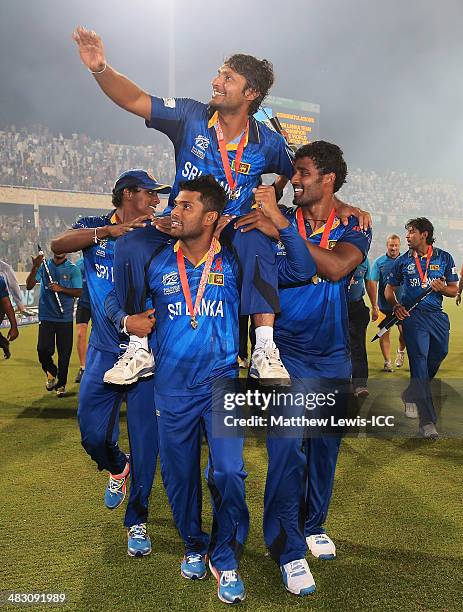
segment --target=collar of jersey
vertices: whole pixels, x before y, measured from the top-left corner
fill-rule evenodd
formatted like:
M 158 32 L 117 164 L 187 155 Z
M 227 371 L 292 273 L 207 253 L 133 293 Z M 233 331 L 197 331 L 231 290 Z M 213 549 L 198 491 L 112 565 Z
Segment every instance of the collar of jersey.
M 252 116 L 249 119 L 249 128 L 248 137 L 245 142 L 245 148 L 249 142 L 254 142 L 259 143 L 260 141 L 259 132 L 256 120 Z M 210 118 L 208 124 L 208 128 L 214 127 L 218 120 L 218 111 L 215 111 Z M 228 143 L 225 148 L 230 151 L 235 151 L 238 147 L 238 143 Z
M 311 237 L 315 236 L 323 232 L 326 225 L 326 222 L 325 224 L 310 234 L 310 238 Z M 336 216 L 331 229 L 332 230 L 336 228 L 340 225 L 340 220 Z M 304 222 L 306 223 L 305 219 Z
M 114 211 L 109 218 L 110 225 L 111 224 L 117 224 L 121 222 L 120 218 L 118 217 L 117 212 L 115 209 Z
M 197 268 L 206 262 L 208 252 L 206 252 L 202 259 L 193 267 Z M 221 246 L 220 242 L 216 241 L 216 247 L 214 255 L 217 255 L 221 250 Z M 175 253 L 178 251 L 180 244 L 178 239 L 173 246 L 173 249 Z

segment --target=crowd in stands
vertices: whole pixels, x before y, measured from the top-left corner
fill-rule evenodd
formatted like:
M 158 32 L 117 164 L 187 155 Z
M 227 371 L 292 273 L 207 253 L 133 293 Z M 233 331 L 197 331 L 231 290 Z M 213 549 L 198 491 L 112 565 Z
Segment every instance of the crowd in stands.
M 84 134 L 72 134 L 72 138 L 65 138 L 62 134 L 54 135 L 47 128 L 38 127 L 32 132 L 24 129 L 17 130 L 12 126 L 0 132 L 0 185 L 7 185 L 99 193 L 107 193 L 111 191 L 115 178 L 123 171 L 129 168 L 140 168 L 151 169 L 157 178 L 163 181 L 173 177 L 174 165 L 173 154 L 164 146 L 156 143 L 148 146 L 134 146 L 115 144 L 91 138 Z
M 0 185 L 23 186 L 39 188 L 100 193 L 110 193 L 116 177 L 125 169 L 137 167 L 149 169 L 162 181 L 172 181 L 174 174 L 173 148 L 167 144 L 154 143 L 148 146 L 121 145 L 93 139 L 84 134 L 74 134 L 69 138 L 51 133 L 48 129 L 41 127 L 29 131 L 12 126 L 0 131 Z M 461 215 L 460 191 L 457 186 L 446 182 L 412 177 L 403 172 L 391 172 L 381 175 L 374 172 L 355 169 L 349 171 L 347 184 L 339 192 L 340 198 L 372 212 L 375 221 L 374 238 L 370 253 L 371 261 L 384 252 L 386 236 L 393 232 L 405 237 L 404 222 L 412 216 L 429 216 L 436 226 L 436 244 L 454 254 L 457 260 L 463 258 L 463 231 L 447 230 L 447 218 L 459 219 Z M 52 238 L 74 222 L 78 212 L 49 209 L 40 214 L 39 232 L 32 212 L 15 214 L 9 208 L 9 214 L 3 214 L 0 202 L 0 258 L 9 261 L 17 270 L 28 269 L 31 255 L 36 253 L 38 239 L 46 246 Z M 285 204 L 292 204 L 292 189 L 288 186 L 283 200 Z

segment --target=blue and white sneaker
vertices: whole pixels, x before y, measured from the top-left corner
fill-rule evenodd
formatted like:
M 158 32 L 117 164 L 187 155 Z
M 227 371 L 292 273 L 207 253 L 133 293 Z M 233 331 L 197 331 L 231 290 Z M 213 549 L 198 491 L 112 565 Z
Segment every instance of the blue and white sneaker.
M 121 505 L 126 496 L 127 484 L 130 472 L 130 464 L 128 460 L 124 469 L 124 471 L 120 474 L 116 475 L 110 474 L 108 484 L 105 491 L 104 502 L 108 509 L 115 509 Z
M 313 593 L 316 589 L 314 579 L 310 571 L 307 561 L 304 559 L 299 559 L 280 566 L 283 582 L 286 589 L 293 594 L 303 596 Z
M 181 575 L 185 578 L 192 580 L 196 580 L 197 579 L 201 580 L 206 577 L 207 569 L 204 556 L 198 553 L 194 553 L 190 552 L 190 553 L 185 554 L 181 564 Z
M 230 604 L 237 604 L 244 600 L 246 596 L 244 584 L 236 569 L 222 571 L 215 568 L 209 560 L 209 566 L 212 573 L 216 579 L 218 586 L 217 593 L 220 600 L 225 603 Z
M 127 530 L 128 536 L 128 555 L 132 557 L 142 557 L 150 554 L 152 549 L 150 539 L 146 529 L 146 524 L 143 523 L 134 525 L 129 529 Z
M 336 548 L 334 543 L 329 536 L 325 533 L 319 533 L 307 537 L 306 539 L 307 545 L 309 549 L 313 556 L 321 560 L 332 560 L 336 558 Z

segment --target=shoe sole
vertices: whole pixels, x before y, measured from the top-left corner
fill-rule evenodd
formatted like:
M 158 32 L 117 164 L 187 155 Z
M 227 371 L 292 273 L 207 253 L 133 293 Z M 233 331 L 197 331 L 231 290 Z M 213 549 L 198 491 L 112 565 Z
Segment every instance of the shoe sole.
M 209 560 L 208 562 L 210 571 L 216 580 L 217 582 L 217 595 L 220 601 L 224 603 L 233 605 L 238 604 L 245 600 L 246 598 L 246 592 L 244 593 L 242 597 L 236 597 L 233 601 L 229 601 L 220 596 L 219 589 L 220 585 L 219 584 L 219 579 L 216 573 L 216 571 Z
M 254 379 L 258 381 L 261 386 L 291 386 L 292 384 L 291 380 L 286 378 L 282 379 L 277 378 L 269 379 L 271 378 L 266 379 L 260 378 L 257 371 L 253 369 L 249 369 L 249 376 Z
M 145 552 L 137 551 L 133 553 L 128 550 L 128 556 L 132 557 L 133 558 L 141 558 L 147 556 L 151 554 L 152 550 L 150 549 L 149 551 Z
M 181 576 L 189 580 L 202 580 L 206 578 L 207 576 L 207 567 L 206 570 L 204 574 L 200 576 L 198 575 L 189 576 L 184 573 L 182 569 L 181 570 Z
M 305 588 L 307 589 L 302 589 L 299 593 L 295 593 L 295 592 L 290 590 L 286 585 L 284 585 L 286 590 L 290 593 L 293 594 L 297 596 L 307 596 L 313 594 L 316 590 L 316 586 L 310 587 Z
M 150 370 L 145 369 L 135 376 L 130 379 L 118 379 L 117 381 L 113 380 L 109 377 L 104 376 L 103 382 L 117 385 L 121 386 L 133 384 L 135 382 L 140 378 L 146 378 L 152 376 L 154 373 L 154 371 L 150 369 Z
M 418 415 L 416 414 L 412 415 L 405 413 L 404 413 L 406 418 L 413 419 L 417 419 L 418 417 Z
M 335 560 L 336 558 L 336 554 L 321 554 L 318 556 L 313 555 L 313 552 L 312 555 L 316 558 L 320 560 Z

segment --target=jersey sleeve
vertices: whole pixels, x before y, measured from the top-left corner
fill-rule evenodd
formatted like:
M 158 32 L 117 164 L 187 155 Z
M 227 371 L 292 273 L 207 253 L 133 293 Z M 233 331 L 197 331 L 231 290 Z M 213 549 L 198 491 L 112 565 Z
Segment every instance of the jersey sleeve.
M 370 277 L 369 281 L 370 280 L 378 282 L 380 279 L 380 269 L 378 263 L 379 259 L 376 259 L 373 264 L 371 268 Z
M 151 96 L 151 115 L 150 120 L 145 121 L 146 127 L 155 129 L 165 134 L 171 140 L 175 147 L 179 144 L 183 136 L 183 131 L 182 127 L 186 120 L 190 119 L 196 115 L 204 113 L 206 106 L 204 104 L 188 98 L 162 98 Z
M 115 289 L 113 288 L 107 295 L 105 299 L 104 306 L 105 312 L 107 316 L 112 322 L 115 326 L 118 333 L 121 329 L 121 325 L 122 321 L 127 314 L 121 307 L 119 303 Z
M 102 223 L 102 218 L 97 216 L 91 216 L 89 217 L 82 217 L 75 223 L 71 227 L 71 229 L 88 229 L 88 228 L 92 229 L 96 227 L 101 227 Z
M 74 288 L 81 289 L 82 287 L 82 276 L 80 271 L 78 267 L 74 265 L 71 271 L 71 287 Z
M 392 268 L 386 280 L 388 284 L 392 286 L 397 287 L 401 286 L 403 281 L 403 274 L 401 258 L 399 257 L 394 263 Z
M 309 250 L 306 246 L 304 240 L 293 226 L 289 226 L 280 231 L 280 239 L 284 246 L 286 253 L 286 257 L 277 257 L 279 284 L 283 285 L 302 282 L 310 280 L 316 273 L 316 265 Z
M 339 242 L 346 242 L 353 245 L 360 250 L 363 256 L 363 261 L 366 257 L 370 247 L 372 236 L 371 229 L 363 230 L 359 227 L 357 218 L 352 215 L 349 219 L 349 224 L 339 240 Z
M 448 255 L 447 261 L 444 273 L 445 278 L 447 283 L 452 282 L 458 282 L 459 279 L 458 276 L 455 263 L 453 258 L 449 253 Z
M 263 173 L 274 173 L 285 176 L 289 179 L 293 176 L 294 171 L 293 166 L 294 156 L 292 151 L 287 144 L 284 138 L 280 134 L 274 133 L 272 141 L 270 145 L 270 154 L 267 165 Z

